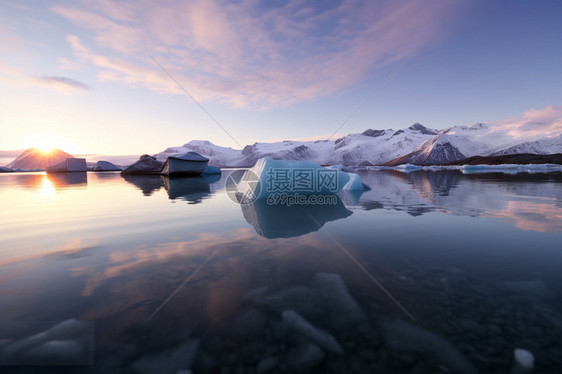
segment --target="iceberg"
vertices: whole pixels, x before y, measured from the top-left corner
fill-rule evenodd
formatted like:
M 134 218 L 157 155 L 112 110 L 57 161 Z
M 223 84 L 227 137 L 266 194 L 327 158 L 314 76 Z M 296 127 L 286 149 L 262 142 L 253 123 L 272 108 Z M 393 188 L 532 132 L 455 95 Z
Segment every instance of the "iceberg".
M 406 172 L 420 170 L 422 169 L 422 167 L 417 165 L 407 163 L 407 164 L 400 165 L 396 166 L 395 167 L 396 170 L 401 170 Z
M 163 166 L 161 173 L 168 176 L 200 175 L 204 171 L 207 166 L 209 159 L 196 152 L 191 151 L 181 155 L 168 157 Z
M 281 193 L 306 195 L 317 194 L 335 194 L 341 191 L 350 190 L 364 190 L 365 188 L 358 175 L 345 172 L 336 168 L 326 168 L 309 161 L 298 161 L 276 160 L 270 157 L 265 157 L 258 160 L 254 166 L 248 170 L 237 186 L 238 192 L 247 196 L 251 195 L 255 199 L 261 199 L 268 198 L 271 194 Z
M 93 171 L 121 171 L 122 169 L 116 165 L 108 161 L 98 161 L 94 167 L 93 166 Z
M 500 164 L 496 165 L 481 164 L 477 165 L 463 165 L 459 168 L 464 174 L 483 173 L 488 173 L 501 172 L 506 174 L 529 173 L 539 173 L 561 171 L 562 169 L 562 165 L 554 164 Z
M 370 188 L 364 184 L 362 182 L 358 174 L 352 173 L 347 173 L 350 177 L 349 181 L 343 186 L 342 190 L 345 191 L 363 191 Z

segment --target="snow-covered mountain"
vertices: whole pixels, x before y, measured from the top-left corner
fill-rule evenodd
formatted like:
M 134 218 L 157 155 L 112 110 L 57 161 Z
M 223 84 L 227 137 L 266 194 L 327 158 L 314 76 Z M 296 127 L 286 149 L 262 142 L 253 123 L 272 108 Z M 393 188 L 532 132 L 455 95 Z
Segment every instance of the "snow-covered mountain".
M 481 156 L 515 154 L 521 153 L 544 154 L 562 153 L 562 135 L 551 136 L 536 134 L 528 138 L 514 137 L 508 130 L 493 126 L 479 123 L 471 126 L 456 126 L 443 130 L 429 129 L 418 123 L 397 132 L 391 129 L 383 130 L 368 129 L 362 133 L 352 133 L 335 140 L 299 141 L 288 141 L 268 143 L 256 143 L 246 146 L 241 150 L 218 146 L 208 141 L 195 140 L 178 147 L 172 147 L 154 156 L 159 160 L 163 161 L 169 156 L 195 151 L 209 158 L 210 164 L 223 167 L 252 167 L 260 157 L 270 156 L 276 159 L 299 160 L 308 160 L 324 165 L 341 164 L 351 166 L 374 165 L 397 165 L 407 163 L 423 165 L 444 164 L 459 161 L 472 156 Z
M 456 126 L 441 131 L 433 138 L 421 144 L 412 151 L 385 163 L 387 165 L 393 166 L 408 163 L 420 165 L 437 165 L 460 161 L 473 156 L 505 155 L 525 153 L 534 154 L 549 154 L 562 153 L 562 135 L 551 137 L 545 136 L 535 141 L 538 135 L 533 135 L 533 141 L 523 141 L 519 138 L 515 138 L 507 131 L 503 131 L 495 127 L 479 123 L 471 126 Z
M 287 141 L 267 143 L 256 143 L 246 146 L 241 150 L 218 146 L 208 141 L 194 140 L 179 147 L 171 147 L 155 155 L 157 159 L 163 161 L 169 156 L 181 154 L 190 151 L 195 151 L 209 158 L 210 164 L 223 167 L 252 167 L 259 158 L 270 156 L 276 159 L 307 160 L 324 165 L 330 164 L 359 165 L 380 164 L 405 154 L 411 151 L 424 142 L 436 136 L 437 130 L 429 129 L 417 123 L 408 128 L 396 131 L 391 129 L 383 130 L 367 130 L 360 134 L 350 134 L 334 140 L 300 141 Z
M 553 154 L 562 153 L 562 134 L 558 136 L 553 138 L 540 139 L 536 141 L 524 142 L 508 148 L 495 152 L 492 156 L 499 156 L 513 154 L 529 153 L 534 154 Z

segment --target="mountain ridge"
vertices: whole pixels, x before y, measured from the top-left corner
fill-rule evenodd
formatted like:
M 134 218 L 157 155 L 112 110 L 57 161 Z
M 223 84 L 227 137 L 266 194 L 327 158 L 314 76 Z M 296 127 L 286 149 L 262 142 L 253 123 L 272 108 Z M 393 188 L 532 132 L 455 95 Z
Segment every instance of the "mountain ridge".
M 504 130 L 482 123 L 466 126 L 454 126 L 441 130 L 432 129 L 416 123 L 411 126 L 396 131 L 392 129 L 368 129 L 360 133 L 351 133 L 334 140 L 263 142 L 258 142 L 246 146 L 239 150 L 228 147 L 218 146 L 207 140 L 194 140 L 177 147 L 171 147 L 153 156 L 163 162 L 167 157 L 191 151 L 195 151 L 209 158 L 211 165 L 222 167 L 251 167 L 259 158 L 269 156 L 275 159 L 302 160 L 312 161 L 322 165 L 334 165 L 339 164 L 347 166 L 377 165 L 394 166 L 408 163 L 419 165 L 442 165 L 461 161 L 472 156 L 501 156 L 520 153 L 539 154 L 551 154 L 562 153 L 562 134 L 555 136 L 545 135 L 541 137 L 536 135 L 526 138 L 512 136 L 508 130 Z

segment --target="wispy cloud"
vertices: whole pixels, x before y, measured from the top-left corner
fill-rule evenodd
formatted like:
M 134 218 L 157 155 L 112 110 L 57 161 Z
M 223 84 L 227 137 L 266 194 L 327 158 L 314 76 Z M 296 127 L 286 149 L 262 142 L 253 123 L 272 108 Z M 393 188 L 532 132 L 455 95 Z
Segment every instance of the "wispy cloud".
M 90 86 L 86 85 L 86 84 L 76 80 L 70 78 L 57 76 L 37 76 L 33 79 L 39 84 L 51 87 L 64 92 L 76 90 L 89 90 Z
M 55 90 L 60 93 L 68 95 L 89 90 L 91 87 L 84 83 L 74 79 L 62 76 L 35 75 L 31 75 L 23 69 L 13 67 L 0 64 L 0 83 L 17 87 L 25 88 L 30 87 L 35 87 L 39 86 Z
M 117 81 L 166 93 L 179 93 L 176 87 L 168 82 L 169 78 L 159 73 L 148 56 L 152 54 L 201 101 L 216 100 L 229 103 L 234 106 L 283 106 L 335 93 L 358 82 L 373 70 L 413 56 L 437 38 L 446 20 L 456 9 L 452 2 L 439 1 L 429 6 L 424 2 L 374 2 L 366 0 L 344 0 L 331 7 L 324 2 L 312 3 L 291 0 L 277 7 L 251 0 L 230 3 L 225 1 L 163 1 L 156 3 L 145 0 L 136 2 L 104 0 L 79 6 L 55 6 L 51 8 L 55 13 L 93 32 L 93 41 L 72 36 L 68 39 L 78 57 L 99 67 L 99 79 Z
M 562 135 L 562 105 L 557 106 L 549 106 L 544 108 L 538 109 L 533 108 L 525 111 L 521 117 L 513 117 L 491 123 L 493 129 L 504 131 L 508 131 L 509 134 L 515 138 L 520 138 L 531 139 L 534 137 L 542 137 L 547 136 L 552 137 Z

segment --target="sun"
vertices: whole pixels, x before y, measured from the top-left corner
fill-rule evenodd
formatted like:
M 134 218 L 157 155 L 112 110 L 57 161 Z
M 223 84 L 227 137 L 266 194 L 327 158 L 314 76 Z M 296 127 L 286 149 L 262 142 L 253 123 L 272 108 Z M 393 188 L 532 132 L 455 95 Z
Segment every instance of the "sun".
M 51 153 L 56 147 L 49 145 L 40 145 L 36 147 L 36 148 L 43 153 Z
M 53 132 L 38 131 L 30 134 L 26 137 L 22 143 L 22 148 L 28 149 L 31 148 L 35 149 L 45 155 L 49 155 L 58 149 L 67 152 L 76 152 L 76 144 L 63 135 Z
M 47 154 L 50 153 L 57 148 L 57 140 L 55 137 L 51 136 L 47 136 L 43 135 L 45 136 L 38 137 L 33 141 L 34 147 L 43 153 Z

